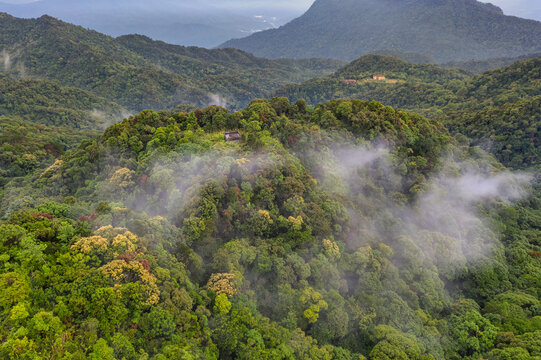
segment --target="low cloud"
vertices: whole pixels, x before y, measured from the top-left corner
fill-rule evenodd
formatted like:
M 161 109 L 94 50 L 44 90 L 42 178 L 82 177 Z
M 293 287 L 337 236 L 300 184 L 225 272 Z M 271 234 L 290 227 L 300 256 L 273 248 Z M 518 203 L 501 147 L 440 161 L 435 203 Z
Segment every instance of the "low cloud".
M 442 266 L 459 266 L 460 262 L 451 264 L 458 259 L 465 261 L 474 261 L 491 255 L 497 245 L 497 236 L 478 206 L 502 202 L 510 204 L 529 195 L 527 189 L 533 177 L 525 173 L 497 172 L 493 169 L 485 170 L 449 159 L 443 162 L 444 166 L 431 174 L 430 179 L 424 186 L 424 190 L 413 200 L 393 201 L 393 194 L 400 194 L 402 185 L 402 177 L 397 166 L 393 162 L 392 150 L 380 145 L 341 145 L 314 155 L 318 159 L 314 168 L 317 179 L 331 196 L 339 197 L 349 204 L 348 210 L 352 231 L 348 238 L 349 246 L 353 248 L 364 245 L 369 241 L 390 241 L 390 237 L 408 236 L 433 262 Z M 391 223 L 395 224 L 390 228 L 382 230 L 382 225 Z
M 5 72 L 9 72 L 11 68 L 11 63 L 12 63 L 10 54 L 4 49 L 2 52 L 2 59 L 4 70 Z
M 209 100 L 208 106 L 213 105 L 215 105 L 220 106 L 225 108 L 227 107 L 227 103 L 226 99 L 217 94 L 209 94 Z

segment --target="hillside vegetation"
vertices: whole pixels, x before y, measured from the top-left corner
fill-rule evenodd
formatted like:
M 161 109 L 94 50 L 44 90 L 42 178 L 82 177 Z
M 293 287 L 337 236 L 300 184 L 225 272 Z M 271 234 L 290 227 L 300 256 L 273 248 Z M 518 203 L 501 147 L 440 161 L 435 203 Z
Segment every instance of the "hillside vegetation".
M 97 96 L 90 92 L 75 88 L 62 86 L 55 82 L 43 80 L 15 80 L 0 73 L 0 114 L 7 116 L 16 116 L 39 124 L 58 126 L 68 126 L 74 128 L 102 128 L 121 119 L 125 110 L 118 105 L 105 99 Z
M 461 133 L 472 138 L 474 144 L 482 144 L 492 151 L 505 165 L 513 167 L 525 167 L 539 165 L 539 156 L 528 155 L 525 149 L 533 146 L 535 150 L 541 136 L 540 128 L 541 120 L 538 107 L 526 105 L 535 104 L 541 91 L 541 58 L 518 62 L 507 67 L 492 70 L 473 77 L 463 70 L 439 67 L 435 65 L 423 64 L 410 64 L 398 59 L 379 55 L 366 55 L 343 67 L 329 77 L 312 79 L 302 84 L 286 86 L 276 91 L 275 95 L 288 97 L 292 102 L 303 98 L 310 104 L 316 104 L 323 101 L 342 98 L 351 99 L 376 100 L 388 105 L 402 108 L 440 119 L 456 134 Z M 392 83 L 385 81 L 375 81 L 370 78 L 376 73 L 398 81 Z M 357 83 L 345 83 L 345 79 L 357 80 Z M 515 131 L 520 128 L 526 131 L 528 135 L 521 131 Z
M 55 160 L 60 158 L 67 150 L 75 148 L 84 140 L 98 136 L 99 131 L 87 129 L 74 129 L 68 126 L 45 125 L 15 117 L 0 116 L 0 184 L 3 188 L 11 179 L 25 176 L 34 172 L 38 169 L 43 169 L 53 164 Z
M 261 59 L 237 50 L 211 50 L 170 45 L 141 36 L 125 36 L 117 39 L 45 16 L 38 19 L 18 19 L 2 13 L 0 17 L 0 50 L 5 73 L 16 78 L 35 77 L 58 81 L 61 85 L 81 88 L 120 104 L 132 112 L 150 108 L 160 109 L 173 107 L 183 103 L 205 106 L 212 103 L 227 104 L 233 108 L 243 107 L 253 98 L 264 96 L 267 92 L 292 81 L 302 81 L 334 71 L 342 63 L 331 60 L 288 60 L 276 61 Z
M 477 74 L 483 73 L 483 72 L 511 65 L 517 62 L 522 61 L 533 59 L 541 57 L 541 53 L 536 53 L 534 54 L 525 55 L 518 57 L 508 58 L 506 57 L 502 58 L 500 57 L 491 59 L 483 60 L 454 61 L 441 64 L 441 66 L 446 67 L 451 67 L 460 68 L 471 72 Z
M 23 20 L 0 14 L 0 194 L 0 359 L 43 360 L 313 360 L 541 360 L 541 57 L 481 73 L 431 64 L 429 57 L 398 49 L 389 52 L 424 64 L 413 64 L 386 55 L 365 55 L 350 63 L 323 59 L 267 60 L 233 49 L 208 49 L 174 46 L 137 35 L 113 38 L 47 17 Z M 478 54 L 491 54 L 496 45 L 508 48 L 507 57 L 531 44 L 537 23 L 504 17 L 497 8 L 470 0 L 428 1 L 318 0 L 309 14 L 329 7 L 355 15 L 353 8 L 373 3 L 372 16 L 392 2 L 408 18 L 416 11 L 429 9 L 429 23 L 419 23 L 420 43 L 434 40 L 436 24 L 447 32 L 469 20 L 468 34 L 479 39 Z M 461 38 L 455 54 L 471 54 Z M 325 46 L 326 32 L 312 34 L 322 41 L 310 44 Z M 483 41 L 488 20 L 492 39 Z M 334 13 L 328 12 L 318 20 L 325 24 Z M 517 42 L 517 32 L 532 31 Z M 227 132 L 236 132 L 234 141 L 227 141 Z

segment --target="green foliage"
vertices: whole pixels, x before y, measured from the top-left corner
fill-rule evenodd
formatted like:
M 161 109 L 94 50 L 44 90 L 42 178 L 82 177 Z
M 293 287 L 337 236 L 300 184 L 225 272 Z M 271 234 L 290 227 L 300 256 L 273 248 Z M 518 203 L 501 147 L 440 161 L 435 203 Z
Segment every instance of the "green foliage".
M 5 116 L 14 117 L 49 126 L 60 126 L 80 129 L 99 128 L 116 121 L 121 116 L 123 109 L 119 106 L 90 92 L 70 87 L 62 87 L 58 83 L 44 80 L 14 80 L 0 73 L 0 113 Z
M 493 347 L 497 332 L 496 328 L 486 319 L 482 317 L 482 315 L 475 311 L 468 311 L 458 316 L 455 315 L 450 318 L 449 324 L 452 337 L 455 341 L 456 345 L 456 352 L 463 358 L 475 358 Z
M 533 54 L 525 55 L 519 57 L 511 58 L 497 58 L 485 60 L 452 61 L 447 63 L 442 64 L 442 66 L 447 67 L 460 68 L 469 71 L 473 73 L 478 74 L 491 70 L 511 65 L 517 62 L 540 57 L 541 53 L 537 53 Z M 416 61 L 412 61 L 410 62 L 416 63 Z
M 341 68 L 334 74 L 326 78 L 316 78 L 299 85 L 287 85 L 273 93 L 278 96 L 284 96 L 293 101 L 302 98 L 313 104 L 339 98 L 376 100 L 388 105 L 417 112 L 442 121 L 458 139 L 462 134 L 471 139 L 471 143 L 488 149 L 505 165 L 514 168 L 534 167 L 539 165 L 539 95 L 541 88 L 539 74 L 541 67 L 541 58 L 520 61 L 505 68 L 492 70 L 477 76 L 471 77 L 464 71 L 425 64 L 410 64 L 394 58 L 378 55 L 366 55 Z M 384 74 L 389 81 L 371 81 L 373 74 Z M 344 79 L 358 80 L 356 84 L 344 83 Z
M 304 81 L 312 77 L 330 73 L 343 63 L 326 59 L 292 60 L 265 60 L 238 50 L 209 50 L 201 48 L 176 46 L 153 40 L 143 36 L 133 35 L 114 38 L 45 16 L 38 19 L 18 19 L 3 13 L 0 17 L 0 53 L 11 56 L 11 66 L 3 71 L 14 77 L 25 78 L 27 74 L 54 81 L 71 88 L 62 88 L 55 83 L 27 80 L 15 82 L 0 77 L 0 89 L 8 89 L 7 93 L 0 91 L 4 98 L 0 98 L 0 111 L 5 99 L 8 114 L 38 117 L 58 125 L 69 121 L 79 127 L 95 122 L 88 112 L 99 110 L 106 113 L 119 108 L 118 104 L 131 111 L 172 108 L 180 104 L 194 104 L 198 106 L 226 103 L 235 108 L 243 107 L 251 100 L 292 81 Z M 28 105 L 20 100 L 29 99 Z M 50 95 L 46 102 L 43 95 Z M 77 90 L 70 87 L 87 90 Z
M 464 111 L 451 112 L 444 117 L 445 121 L 450 130 L 458 134 L 462 134 L 472 139 L 472 144 L 482 146 L 489 145 L 499 161 L 513 168 L 523 168 L 541 165 L 539 161 L 540 157 L 539 148 L 540 141 L 539 122 L 541 118 L 541 97 L 537 96 L 530 99 L 487 108 L 478 112 Z
M 470 232 L 455 232 L 463 226 L 431 224 L 432 214 L 411 222 L 441 174 L 452 180 L 462 172 L 462 163 L 489 173 L 501 172 L 503 167 L 481 151 L 453 138 L 441 122 L 374 102 L 333 100 L 312 108 L 301 102 L 291 104 L 284 98 L 253 100 L 244 110 L 232 113 L 219 106 L 176 112 L 146 110 L 109 127 L 100 135 L 63 154 L 50 168 L 30 170 L 24 181 L 11 180 L 4 195 L 0 236 L 0 358 L 149 359 L 477 359 L 533 358 L 541 356 L 539 303 L 541 266 L 541 209 L 536 182 L 531 196 L 515 203 L 487 199 L 476 205 L 497 236 L 491 237 L 478 222 Z M 240 142 L 225 142 L 224 131 L 239 130 Z M 357 168 L 354 164 L 376 154 L 374 160 Z
M 0 184 L 4 185 L 9 180 L 14 177 L 22 177 L 39 169 L 43 169 L 50 166 L 68 150 L 77 146 L 82 140 L 94 137 L 98 135 L 98 131 L 88 130 L 76 130 L 66 127 L 47 126 L 32 122 L 13 118 L 0 116 Z

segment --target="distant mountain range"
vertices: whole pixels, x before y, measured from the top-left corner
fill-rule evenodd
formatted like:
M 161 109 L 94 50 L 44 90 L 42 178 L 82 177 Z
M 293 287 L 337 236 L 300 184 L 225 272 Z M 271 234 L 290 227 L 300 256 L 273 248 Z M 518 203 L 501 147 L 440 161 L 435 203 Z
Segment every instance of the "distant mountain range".
M 136 33 L 141 34 L 170 43 L 182 45 L 194 45 L 206 47 L 214 47 L 229 39 L 242 37 L 254 32 L 271 28 L 281 25 L 299 15 L 300 11 L 289 9 L 277 9 L 270 7 L 253 9 L 249 7 L 245 9 L 230 10 L 223 6 L 208 6 L 204 11 L 205 6 L 194 6 L 188 1 L 96 0 L 89 1 L 83 0 L 42 0 L 23 4 L 8 4 L 0 1 L 0 11 L 6 12 L 17 17 L 36 18 L 45 14 L 113 36 Z
M 507 57 L 514 57 L 541 51 L 541 22 L 504 15 L 500 8 L 473 0 L 316 0 L 310 9 L 302 16 L 277 29 L 262 31 L 241 39 L 231 40 L 221 45 L 222 48 L 231 47 L 241 49 L 263 57 L 274 58 L 324 57 L 349 60 L 368 53 L 383 49 L 422 54 L 429 56 L 440 62 Z
M 212 104 L 227 105 L 235 109 L 245 106 L 252 98 L 263 97 L 273 90 L 287 83 L 304 81 L 313 77 L 329 74 L 343 64 L 339 61 L 324 59 L 292 60 L 273 60 L 263 59 L 235 49 L 215 50 L 166 44 L 141 35 L 132 35 L 115 38 L 63 22 L 49 16 L 43 16 L 37 19 L 20 19 L 0 12 L 0 71 L 16 79 L 31 78 L 54 80 L 65 86 L 81 88 L 121 105 L 130 111 L 139 111 L 145 109 L 164 109 L 187 103 L 199 106 Z

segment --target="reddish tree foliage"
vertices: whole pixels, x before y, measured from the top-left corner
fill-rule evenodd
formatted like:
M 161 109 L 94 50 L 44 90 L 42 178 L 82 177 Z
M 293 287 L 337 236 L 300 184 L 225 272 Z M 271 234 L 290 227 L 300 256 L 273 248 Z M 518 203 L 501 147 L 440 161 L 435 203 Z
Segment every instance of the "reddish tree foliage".
M 289 136 L 287 140 L 289 145 L 293 145 L 297 143 L 298 142 L 298 138 L 294 136 Z
M 85 222 L 83 221 L 90 222 L 91 222 L 95 220 L 98 216 L 96 213 L 93 213 L 89 216 L 81 215 L 78 219 L 79 222 Z
M 140 262 L 144 269 L 148 271 L 150 270 L 150 265 L 147 259 L 142 259 Z
M 50 154 L 54 156 L 55 158 L 59 156 L 60 155 L 51 144 L 46 144 L 45 146 L 44 144 L 44 149 Z
M 119 256 L 119 259 L 122 260 L 123 260 L 128 263 L 134 260 L 135 255 L 134 254 L 130 252 L 131 253 L 126 253 Z

